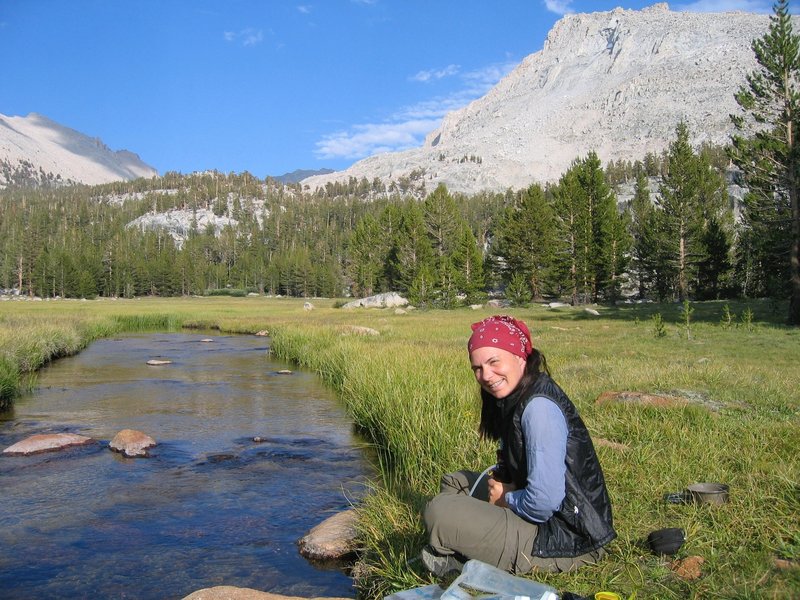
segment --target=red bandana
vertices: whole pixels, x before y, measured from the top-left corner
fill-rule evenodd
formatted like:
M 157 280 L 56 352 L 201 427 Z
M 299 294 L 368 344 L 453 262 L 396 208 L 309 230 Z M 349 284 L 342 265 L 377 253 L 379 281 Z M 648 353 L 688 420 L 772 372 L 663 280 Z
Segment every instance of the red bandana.
M 532 351 L 531 335 L 525 323 L 506 315 L 496 315 L 471 325 L 473 332 L 468 343 L 468 351 L 471 352 L 475 349 L 488 346 L 503 349 L 526 360 Z

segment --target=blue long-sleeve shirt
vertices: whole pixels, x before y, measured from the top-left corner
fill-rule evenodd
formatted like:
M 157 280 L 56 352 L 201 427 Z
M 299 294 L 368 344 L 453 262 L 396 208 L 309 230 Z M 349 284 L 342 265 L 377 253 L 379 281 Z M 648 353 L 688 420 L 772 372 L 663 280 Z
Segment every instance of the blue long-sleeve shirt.
M 531 522 L 537 523 L 546 522 L 560 506 L 565 496 L 566 478 L 566 450 L 568 431 L 564 415 L 555 403 L 544 397 L 535 397 L 528 404 L 522 414 L 521 425 L 525 444 L 528 467 L 527 483 L 524 489 L 505 493 L 505 500 L 511 510 L 521 517 Z

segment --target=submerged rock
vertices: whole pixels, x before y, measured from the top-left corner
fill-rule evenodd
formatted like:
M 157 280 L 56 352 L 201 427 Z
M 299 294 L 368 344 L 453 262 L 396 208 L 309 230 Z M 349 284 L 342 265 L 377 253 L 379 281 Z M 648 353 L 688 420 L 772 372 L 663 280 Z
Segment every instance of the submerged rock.
M 122 453 L 125 457 L 144 457 L 148 456 L 147 449 L 156 445 L 156 441 L 148 435 L 140 431 L 129 429 L 125 429 L 118 432 L 109 444 L 110 450 Z
M 66 433 L 55 433 L 53 434 L 36 434 L 22 440 L 3 450 L 3 454 L 14 455 L 28 455 L 42 452 L 53 451 L 72 446 L 89 444 L 94 441 L 92 438 L 76 434 Z
M 355 552 L 357 548 L 357 533 L 356 526 L 358 519 L 356 511 L 352 508 L 336 514 L 314 527 L 303 537 L 298 542 L 300 554 L 306 558 L 316 560 L 332 560 L 341 559 Z
M 320 597 L 308 599 L 294 596 L 287 596 L 260 591 L 249 588 L 241 588 L 233 586 L 215 586 L 198 590 L 184 597 L 182 600 L 350 600 L 343 598 L 320 598 Z
M 147 365 L 153 366 L 157 366 L 171 364 L 172 362 L 171 360 L 159 359 L 151 359 L 146 362 Z

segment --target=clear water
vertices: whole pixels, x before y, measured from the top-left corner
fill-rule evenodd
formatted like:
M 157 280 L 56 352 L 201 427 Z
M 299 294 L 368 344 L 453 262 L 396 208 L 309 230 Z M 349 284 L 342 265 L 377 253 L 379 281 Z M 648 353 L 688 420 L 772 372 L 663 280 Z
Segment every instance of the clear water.
M 288 366 L 268 358 L 266 338 L 193 334 L 139 334 L 99 341 L 76 356 L 59 360 L 41 372 L 35 393 L 17 400 L 11 412 L 0 414 L 0 449 L 36 433 L 69 432 L 93 437 L 98 444 L 23 457 L 0 456 L 0 598 L 134 598 L 139 600 L 180 598 L 205 586 L 230 585 L 295 596 L 355 596 L 351 580 L 342 570 L 312 565 L 299 555 L 295 542 L 320 521 L 345 508 L 360 495 L 371 468 L 340 402 L 310 373 L 277 374 Z M 108 441 L 123 428 L 139 429 L 158 441 L 149 458 L 127 459 L 107 449 Z M 173 364 L 155 367 L 144 364 L 151 358 L 168 358 Z

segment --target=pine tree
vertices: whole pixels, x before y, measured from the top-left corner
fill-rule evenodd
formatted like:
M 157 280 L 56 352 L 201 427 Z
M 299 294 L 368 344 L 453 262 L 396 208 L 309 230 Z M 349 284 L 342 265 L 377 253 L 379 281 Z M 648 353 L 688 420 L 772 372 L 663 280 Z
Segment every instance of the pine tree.
M 541 186 L 534 184 L 518 195 L 514 202 L 504 210 L 493 228 L 494 236 L 493 253 L 502 260 L 504 280 L 508 285 L 516 275 L 523 277 L 529 287 L 529 291 L 534 298 L 540 298 L 550 291 L 555 250 L 556 228 L 555 215 L 552 208 L 546 199 Z
M 749 193 L 745 200 L 743 215 L 746 236 L 752 244 L 752 249 L 762 255 L 756 260 L 774 275 L 765 277 L 786 282 L 780 289 L 765 289 L 766 293 L 790 296 L 788 322 L 793 325 L 800 325 L 800 160 L 797 138 L 800 73 L 800 36 L 794 33 L 787 0 L 776 0 L 768 31 L 751 44 L 759 67 L 747 76 L 747 84 L 734 96 L 745 115 L 732 115 L 732 120 L 739 133 L 732 137 L 731 159 L 741 169 Z

